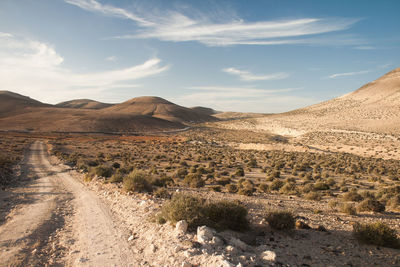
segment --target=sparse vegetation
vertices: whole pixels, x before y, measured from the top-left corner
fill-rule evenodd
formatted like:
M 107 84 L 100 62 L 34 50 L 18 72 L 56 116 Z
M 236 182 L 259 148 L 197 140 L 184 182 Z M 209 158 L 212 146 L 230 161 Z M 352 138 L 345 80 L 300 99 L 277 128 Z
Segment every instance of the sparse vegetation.
M 284 211 L 270 210 L 272 211 L 267 211 L 266 219 L 269 224 L 273 229 L 280 230 L 290 230 L 294 229 L 295 225 L 295 218 L 292 212 L 288 211 Z
M 360 224 L 358 223 L 353 226 L 353 235 L 361 242 L 367 244 L 382 246 L 387 247 L 400 249 L 400 241 L 395 230 L 391 228 L 386 224 L 382 222 L 374 222 L 376 223 L 364 224 Z

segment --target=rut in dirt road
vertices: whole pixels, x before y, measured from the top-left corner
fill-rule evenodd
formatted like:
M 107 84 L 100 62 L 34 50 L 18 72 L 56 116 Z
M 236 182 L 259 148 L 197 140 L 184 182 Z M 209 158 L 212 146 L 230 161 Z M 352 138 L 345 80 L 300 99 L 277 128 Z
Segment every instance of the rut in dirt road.
M 14 193 L 29 196 L 30 201 L 21 205 L 10 214 L 10 219 L 4 224 L 0 226 L 0 266 L 14 265 L 19 266 L 50 264 L 58 264 L 70 266 L 135 266 L 134 262 L 130 261 L 131 252 L 122 231 L 118 229 L 107 206 L 100 201 L 97 196 L 76 179 L 76 173 L 63 165 L 51 165 L 43 143 L 35 142 L 32 146 L 23 166 L 26 174 L 33 179 L 28 185 L 15 189 Z

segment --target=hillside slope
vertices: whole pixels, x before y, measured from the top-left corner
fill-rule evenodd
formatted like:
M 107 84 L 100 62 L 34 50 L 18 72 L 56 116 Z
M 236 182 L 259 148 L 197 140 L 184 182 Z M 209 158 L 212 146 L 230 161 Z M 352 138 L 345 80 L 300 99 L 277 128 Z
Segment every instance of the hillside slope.
M 373 132 L 399 135 L 400 131 L 400 68 L 398 68 L 367 84 L 355 91 L 334 99 L 300 109 L 284 113 L 265 116 L 261 118 L 256 118 L 244 120 L 239 120 L 225 123 L 223 127 L 238 129 L 248 129 L 273 132 L 278 134 L 298 136 L 306 132 L 315 131 L 344 130 Z
M 194 123 L 212 121 L 218 120 L 217 119 L 209 115 L 197 112 L 191 109 L 177 105 L 162 98 L 156 97 L 144 96 L 146 97 L 137 97 L 117 105 L 107 108 L 102 111 L 107 112 L 116 112 L 130 114 L 141 115 L 145 115 L 154 117 L 174 122 L 187 123 Z
M 104 103 L 93 100 L 87 99 L 75 99 L 77 100 L 72 100 L 59 103 L 55 105 L 56 107 L 65 108 L 70 108 L 89 109 L 101 109 L 113 106 L 113 104 Z

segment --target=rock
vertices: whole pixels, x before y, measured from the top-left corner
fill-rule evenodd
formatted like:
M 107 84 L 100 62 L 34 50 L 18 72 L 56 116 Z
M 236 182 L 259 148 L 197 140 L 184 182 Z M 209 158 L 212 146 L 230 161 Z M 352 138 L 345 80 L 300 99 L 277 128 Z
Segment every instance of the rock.
M 212 244 L 216 246 L 220 246 L 224 245 L 224 241 L 220 238 L 216 236 L 214 236 L 211 241 L 211 245 Z
M 272 251 L 268 250 L 267 250 L 263 252 L 261 256 L 263 260 L 268 261 L 272 261 L 273 263 L 276 259 L 276 253 Z
M 236 256 L 238 253 L 238 249 L 232 246 L 228 245 L 225 249 L 226 253 L 230 255 L 231 256 Z
M 240 240 L 232 237 L 229 242 L 231 245 L 244 251 L 248 248 L 247 244 Z
M 318 226 L 315 230 L 323 232 L 327 232 L 327 229 L 322 225 L 318 225 Z
M 206 226 L 200 226 L 202 227 L 198 227 L 197 232 L 197 241 L 202 244 L 205 244 L 211 241 L 214 236 L 212 229 Z
M 296 229 L 311 229 L 311 227 L 309 225 L 302 221 L 298 220 L 297 220 L 295 224 Z
M 132 241 L 134 238 L 134 236 L 132 234 L 128 239 L 128 241 Z
M 192 264 L 189 263 L 185 261 L 183 263 L 182 261 L 181 267 L 192 267 Z
M 234 267 L 235 265 L 226 260 L 222 260 L 219 265 L 221 267 Z
M 146 205 L 146 200 L 142 200 L 139 205 L 142 206 Z
M 177 222 L 175 228 L 177 232 L 182 233 L 186 233 L 188 227 L 188 223 L 184 220 L 180 220 L 182 221 Z

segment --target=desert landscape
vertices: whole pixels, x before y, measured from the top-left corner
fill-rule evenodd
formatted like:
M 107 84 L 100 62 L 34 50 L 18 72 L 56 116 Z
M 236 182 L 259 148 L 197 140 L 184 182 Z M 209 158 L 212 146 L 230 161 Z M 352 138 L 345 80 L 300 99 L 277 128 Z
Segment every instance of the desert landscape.
M 107 267 L 111 266 L 152 267 L 333 267 L 400 266 L 400 53 L 398 35 L 400 2 L 395 0 L 384 1 L 273 1 L 209 0 L 205 1 L 81 0 L 1 0 L 0 5 L 0 267 L 53 266 Z
M 120 104 L 109 105 L 89 100 L 75 100 L 53 106 L 10 92 L 1 92 L 3 103 L 13 105 L 1 114 L 2 167 L 1 172 L 1 235 L 2 265 L 23 266 L 29 265 L 108 266 L 254 266 L 395 266 L 400 264 L 399 243 L 399 217 L 400 135 L 396 134 L 398 117 L 396 98 L 400 91 L 400 68 L 346 96 L 292 112 L 271 115 L 223 113 L 204 108 L 184 108 L 157 97 L 139 97 Z M 364 121 L 366 112 L 373 112 L 381 119 Z M 58 125 L 77 125 L 68 132 Z M 42 113 L 51 114 L 46 122 L 43 118 Z

